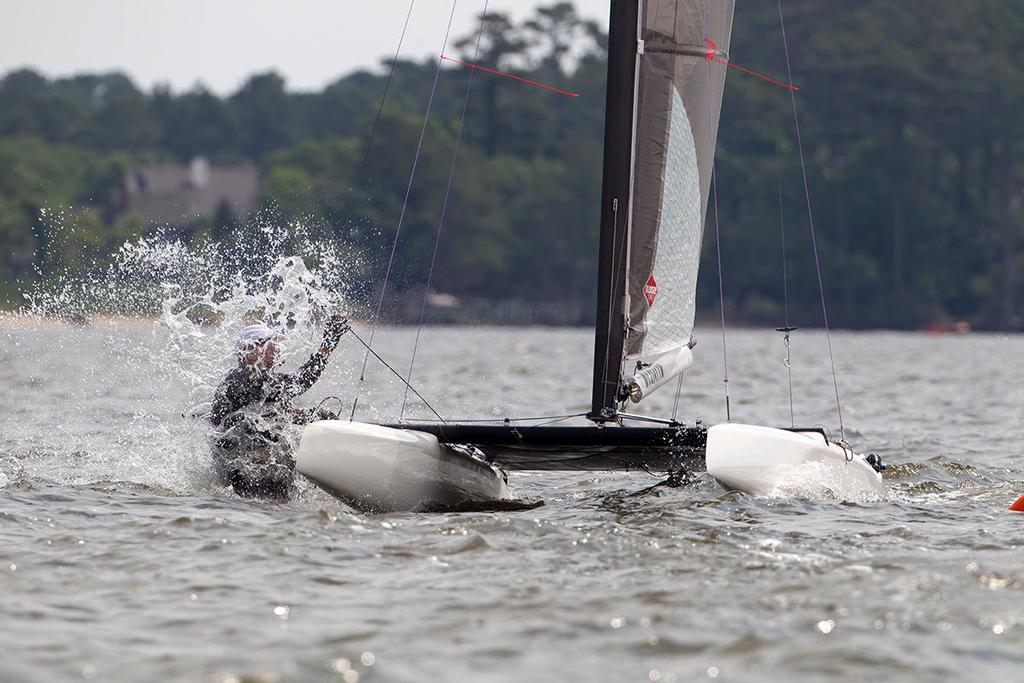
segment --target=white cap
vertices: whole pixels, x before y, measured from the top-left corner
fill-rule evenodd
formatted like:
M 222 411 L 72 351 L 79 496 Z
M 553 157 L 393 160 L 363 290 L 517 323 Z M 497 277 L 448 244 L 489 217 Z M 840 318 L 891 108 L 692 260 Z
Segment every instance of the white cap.
M 241 351 L 247 351 L 262 343 L 275 338 L 278 335 L 270 328 L 263 324 L 253 324 L 242 329 L 235 343 L 236 350 Z

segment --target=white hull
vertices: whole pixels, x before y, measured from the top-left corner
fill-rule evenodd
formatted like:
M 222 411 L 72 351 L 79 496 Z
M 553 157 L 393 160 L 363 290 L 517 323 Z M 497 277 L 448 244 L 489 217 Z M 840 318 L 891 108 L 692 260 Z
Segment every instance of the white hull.
M 725 487 L 761 496 L 788 495 L 813 496 L 828 492 L 840 497 L 881 497 L 887 492 L 882 477 L 862 456 L 826 440 L 819 432 L 798 432 L 753 425 L 726 423 L 713 426 L 708 430 L 706 452 L 706 468 L 708 473 Z
M 372 511 L 418 511 L 456 508 L 510 499 L 503 471 L 476 457 L 439 443 L 436 437 L 426 433 L 355 422 L 329 420 L 310 423 L 305 428 L 295 458 L 297 470 L 325 490 L 358 509 Z

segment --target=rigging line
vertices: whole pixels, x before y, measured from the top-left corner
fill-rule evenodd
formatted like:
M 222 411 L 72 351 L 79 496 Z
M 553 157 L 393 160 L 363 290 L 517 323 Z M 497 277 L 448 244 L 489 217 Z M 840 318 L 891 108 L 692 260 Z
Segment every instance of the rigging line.
M 784 333 L 784 344 L 786 353 L 783 363 L 787 371 L 789 404 L 791 420 L 791 428 L 795 428 L 791 340 L 791 333 L 797 329 L 791 322 L 788 280 L 788 271 L 784 207 L 783 178 L 781 153 L 776 151 L 778 200 L 780 220 L 782 274 L 784 293 L 784 326 L 776 330 Z M 765 44 L 769 63 L 774 63 L 772 53 L 771 42 L 766 34 Z
M 707 45 L 706 59 L 753 76 L 767 82 L 792 91 L 799 91 L 800 88 L 791 84 L 787 84 L 736 64 L 730 61 L 722 59 L 716 56 L 717 45 L 715 41 L 705 38 Z
M 724 281 L 721 252 L 721 240 L 717 190 L 717 176 L 715 156 L 715 150 L 712 148 L 711 173 L 710 185 L 713 200 L 718 278 L 720 305 L 721 328 L 723 359 L 723 380 L 727 421 L 731 423 L 731 411 L 729 389 L 728 367 L 724 302 Z M 707 59 L 708 123 L 710 128 L 714 119 L 712 97 L 713 99 L 711 61 Z M 709 35 L 706 2 L 703 2 L 702 15 L 705 35 Z
M 617 394 L 622 393 L 623 363 L 629 350 L 628 346 L 632 324 L 632 299 L 630 295 L 630 282 L 633 272 L 632 256 L 633 252 L 633 201 L 635 196 L 640 94 L 643 64 L 642 55 L 636 54 L 634 58 L 632 105 L 630 115 L 630 136 L 627 199 L 627 208 L 624 225 L 625 233 L 623 241 L 622 294 L 623 328 L 620 333 L 622 341 L 618 353 L 616 380 L 618 385 L 615 390 Z M 637 0 L 637 20 L 635 36 L 638 46 L 642 45 L 644 28 L 644 19 L 647 9 L 646 0 Z M 628 398 L 624 397 L 622 402 L 615 405 L 616 411 L 623 411 L 628 405 Z M 646 312 L 642 316 L 646 323 Z
M 364 385 L 366 369 L 380 315 L 386 295 L 388 282 L 393 268 L 396 252 L 410 197 L 412 187 L 421 153 L 433 102 L 442 69 L 442 61 L 439 56 L 432 86 L 428 100 L 427 105 L 401 210 L 378 303 L 372 319 L 370 337 L 363 363 L 350 417 L 351 421 L 354 417 L 361 389 Z M 458 0 L 453 0 L 444 40 L 440 54 L 443 54 L 447 46 Z
M 683 379 L 684 373 L 680 373 L 679 376 L 673 404 L 672 417 L 672 421 L 676 421 L 677 419 L 678 408 L 680 397 L 681 392 L 683 384 Z
M 816 239 L 811 200 L 798 118 L 795 93 L 791 91 L 790 95 L 794 120 L 794 126 L 798 147 L 803 185 L 807 208 L 811 239 L 814 256 L 828 350 L 834 389 L 841 438 L 845 443 L 845 434 L 837 375 L 832 345 L 822 273 Z M 779 17 L 787 71 L 787 77 L 792 81 L 791 66 L 782 5 L 782 0 L 778 0 Z
M 453 184 L 454 172 L 464 127 L 472 87 L 474 72 L 471 70 L 468 76 L 464 100 L 451 159 L 446 187 L 426 283 L 424 291 L 416 334 L 408 371 L 407 380 L 411 381 L 419 343 L 425 317 L 425 313 L 436 262 L 440 240 L 448 207 L 451 189 Z M 480 24 L 474 54 L 474 61 L 478 58 L 487 15 L 489 0 L 485 0 L 482 12 L 480 16 Z M 399 422 L 403 419 L 407 401 L 409 384 L 404 393 L 400 411 Z
M 531 80 L 508 73 L 484 67 L 480 65 L 445 56 L 441 59 L 464 66 L 473 70 L 479 70 L 491 74 L 508 78 L 563 95 L 570 97 L 578 97 L 580 93 L 576 93 L 563 90 L 535 81 Z
M 680 373 L 678 378 L 676 390 L 673 402 L 672 419 L 673 423 L 677 420 L 679 401 L 683 384 L 684 373 Z M 679 4 L 677 3 L 675 7 L 675 15 L 673 18 L 673 25 L 678 25 Z M 706 39 L 710 49 L 712 43 Z M 713 55 L 714 50 L 710 50 L 708 54 Z M 692 328 L 691 330 L 691 337 L 692 335 Z
M 618 399 L 623 390 L 623 367 L 628 348 L 627 344 L 630 336 L 631 318 L 631 310 L 632 306 L 629 295 L 632 246 L 631 214 L 632 210 L 632 189 L 630 189 L 627 204 L 628 211 L 624 214 L 622 227 L 624 234 L 622 240 L 623 246 L 615 252 L 617 263 L 621 263 L 621 268 L 617 267 L 616 282 L 621 282 L 621 289 L 618 296 L 613 299 L 619 301 L 622 308 L 621 327 L 617 333 L 622 339 L 619 356 L 615 364 L 618 369 L 615 374 L 616 380 L 615 384 L 616 412 L 628 404 L 628 398 L 623 398 L 620 405 Z M 631 144 L 634 150 L 631 154 L 635 154 L 635 141 Z M 632 186 L 632 178 L 629 185 Z
M 630 420 L 653 423 L 665 425 L 669 427 L 681 427 L 682 425 L 676 421 L 672 421 L 661 418 L 645 415 L 626 413 L 624 412 L 619 414 L 622 420 Z
M 615 284 L 619 281 L 616 272 L 618 265 L 618 220 L 620 203 L 618 198 L 613 198 L 613 234 L 611 252 L 612 271 L 611 275 L 610 294 L 608 301 L 608 319 L 606 332 L 608 341 L 605 345 L 605 352 L 601 382 L 603 397 L 607 389 L 607 380 L 609 367 L 611 362 L 610 343 L 614 322 L 615 290 Z M 616 386 L 613 393 L 613 406 L 617 407 L 618 403 L 619 387 Z
M 371 354 L 387 368 L 392 373 L 425 404 L 428 409 L 443 423 L 448 423 L 420 393 L 406 381 L 404 377 L 371 348 L 355 331 L 350 329 L 349 331 L 367 350 L 367 355 Z
M 790 309 L 788 283 L 787 258 L 783 197 L 782 178 L 781 169 L 779 169 L 778 178 L 778 192 L 780 219 L 782 262 L 784 293 L 784 310 L 785 324 L 781 330 L 785 334 L 784 340 L 786 351 L 786 357 L 784 362 L 788 376 L 789 404 L 791 416 L 791 427 L 795 426 L 794 405 L 792 372 L 790 333 L 795 330 L 790 321 Z
M 779 81 L 764 75 L 738 65 L 734 63 L 721 60 L 714 56 L 711 60 L 753 76 L 770 83 L 792 91 L 799 91 L 799 87 Z
M 545 426 L 569 420 L 581 416 L 581 414 L 576 414 L 572 415 L 567 415 L 553 418 L 547 421 L 539 423 L 535 425 L 529 425 L 524 428 L 526 429 L 530 429 L 534 427 L 538 427 Z M 583 413 L 582 416 L 586 416 L 586 413 Z
M 393 77 L 403 42 L 406 34 L 413 8 L 415 4 L 415 0 L 411 0 L 405 21 L 397 47 L 388 73 L 383 92 L 370 133 L 362 161 L 361 168 L 364 168 L 369 158 L 378 126 Z
M 612 246 L 612 266 L 611 296 L 609 300 L 609 317 L 608 328 L 610 341 L 613 334 L 628 335 L 628 320 L 630 312 L 623 303 L 623 298 L 628 292 L 629 283 L 626 271 L 628 267 L 629 235 L 628 226 L 629 218 L 628 211 L 632 210 L 631 201 L 627 201 L 627 213 L 623 213 L 624 221 L 621 225 L 621 230 L 625 230 L 625 236 L 620 240 L 619 234 L 620 228 L 619 216 L 622 202 L 616 197 L 613 213 L 613 220 L 615 224 L 615 236 Z M 613 402 L 617 405 L 621 389 L 623 353 L 620 349 L 617 361 L 619 369 L 615 374 L 615 379 L 613 395 Z M 625 327 L 620 330 L 616 330 L 619 322 L 615 318 L 615 310 L 618 305 L 622 305 L 622 318 L 621 323 Z M 608 370 L 611 365 L 610 343 L 606 348 L 605 371 L 605 377 L 608 378 Z M 618 291 L 618 283 L 622 281 L 622 291 Z M 620 262 L 624 265 L 620 269 Z

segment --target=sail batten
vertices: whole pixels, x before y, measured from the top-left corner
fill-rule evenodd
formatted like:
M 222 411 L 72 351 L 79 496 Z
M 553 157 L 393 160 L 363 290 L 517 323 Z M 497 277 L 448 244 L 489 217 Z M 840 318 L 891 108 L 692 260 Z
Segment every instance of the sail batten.
M 706 216 L 719 118 L 735 0 L 644 0 L 640 5 L 635 112 L 628 239 L 623 318 L 624 329 L 618 373 L 619 401 L 634 387 L 657 374 L 657 383 L 647 382 L 642 397 L 650 393 L 689 366 L 689 362 L 663 362 L 691 346 L 695 311 L 695 297 L 704 220 Z M 656 363 L 661 363 L 656 372 L 639 375 Z

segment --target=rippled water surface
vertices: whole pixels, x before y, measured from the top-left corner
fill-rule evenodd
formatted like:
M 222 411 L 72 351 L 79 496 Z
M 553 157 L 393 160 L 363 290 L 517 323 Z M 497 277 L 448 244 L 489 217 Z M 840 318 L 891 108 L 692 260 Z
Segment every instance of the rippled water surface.
M 1005 509 L 1024 489 L 1021 471 L 1024 338 L 985 335 L 943 336 L 885 333 L 838 333 L 834 341 L 848 439 L 888 460 L 890 496 L 884 501 L 835 500 L 811 490 L 804 498 L 756 498 L 727 493 L 703 474 L 681 487 L 652 486 L 662 479 L 650 473 L 512 473 L 509 483 L 518 495 L 545 500 L 541 508 L 522 512 L 360 515 L 305 483 L 296 499 L 284 505 L 246 501 L 214 484 L 201 424 L 186 416 L 231 359 L 225 353 L 197 364 L 205 332 L 169 344 L 167 330 L 144 323 L 79 328 L 8 320 L 0 331 L 0 680 L 567 681 L 760 681 L 1021 680 L 1024 654 L 1024 516 Z M 415 374 L 421 392 L 448 418 L 580 413 L 588 404 L 592 334 L 588 330 L 429 328 L 423 332 Z M 743 329 L 728 336 L 733 419 L 771 424 L 789 424 L 783 345 L 776 333 Z M 796 421 L 838 426 L 822 334 L 800 330 L 793 341 Z M 680 402 L 680 418 L 723 421 L 721 345 L 716 330 L 704 330 Z M 335 394 L 351 405 L 361 348 L 348 338 L 306 404 Z M 395 418 L 402 388 L 373 364 L 359 405 L 362 418 Z M 383 328 L 377 335 L 380 353 L 405 369 L 416 331 Z M 672 412 L 672 391 L 664 390 L 647 409 L 656 415 Z M 428 416 L 418 403 L 408 415 Z

